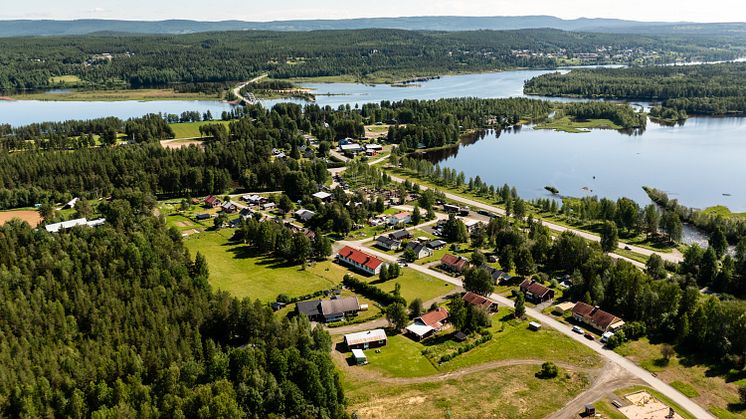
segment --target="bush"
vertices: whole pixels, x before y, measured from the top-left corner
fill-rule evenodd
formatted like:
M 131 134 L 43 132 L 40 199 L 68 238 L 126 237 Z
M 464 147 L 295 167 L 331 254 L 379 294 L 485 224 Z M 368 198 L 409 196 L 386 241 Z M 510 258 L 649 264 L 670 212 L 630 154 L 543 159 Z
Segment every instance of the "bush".
M 386 292 L 377 287 L 355 278 L 349 275 L 345 275 L 343 282 L 344 285 L 354 291 L 362 295 L 383 305 L 388 305 L 396 303 L 400 303 L 406 306 L 406 302 L 403 297 Z
M 549 379 L 557 377 L 559 370 L 555 363 L 550 362 L 543 363 L 540 371 L 535 374 L 536 377 L 542 379 Z

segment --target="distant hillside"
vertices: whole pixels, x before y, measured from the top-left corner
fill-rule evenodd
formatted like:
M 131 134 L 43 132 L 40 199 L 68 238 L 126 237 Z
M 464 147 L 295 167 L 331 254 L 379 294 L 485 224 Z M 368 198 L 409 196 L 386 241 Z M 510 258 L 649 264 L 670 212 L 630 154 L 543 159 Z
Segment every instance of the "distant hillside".
M 746 23 L 703 24 L 693 23 L 638 22 L 613 19 L 586 19 L 565 20 L 551 16 L 487 17 L 466 17 L 442 16 L 431 17 L 369 18 L 337 20 L 298 20 L 263 22 L 226 21 L 216 22 L 205 22 L 186 20 L 149 21 L 89 20 L 60 21 L 50 20 L 16 20 L 0 21 L 0 37 L 74 35 L 83 35 L 95 33 L 179 34 L 224 31 L 249 30 L 298 31 L 352 29 L 379 28 L 390 29 L 425 30 L 448 31 L 529 29 L 534 28 L 550 28 L 568 31 L 632 33 L 649 34 L 719 34 L 746 33 Z

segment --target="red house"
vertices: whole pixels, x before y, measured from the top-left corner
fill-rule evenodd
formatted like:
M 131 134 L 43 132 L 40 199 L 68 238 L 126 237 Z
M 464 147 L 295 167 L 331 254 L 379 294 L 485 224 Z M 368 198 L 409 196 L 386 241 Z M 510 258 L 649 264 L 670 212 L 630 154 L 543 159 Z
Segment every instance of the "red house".
M 206 207 L 214 208 L 219 206 L 221 205 L 221 201 L 216 197 L 212 195 L 211 195 L 204 199 L 204 203 Z
M 449 254 L 445 254 L 441 259 L 440 263 L 442 268 L 451 272 L 459 274 L 463 273 L 466 268 L 468 264 L 468 259 L 460 256 L 456 256 Z
M 379 274 L 382 267 L 385 266 L 384 262 L 377 258 L 355 249 L 349 246 L 346 246 L 338 252 L 337 258 L 341 263 L 345 263 L 353 268 L 368 274 L 373 275 Z

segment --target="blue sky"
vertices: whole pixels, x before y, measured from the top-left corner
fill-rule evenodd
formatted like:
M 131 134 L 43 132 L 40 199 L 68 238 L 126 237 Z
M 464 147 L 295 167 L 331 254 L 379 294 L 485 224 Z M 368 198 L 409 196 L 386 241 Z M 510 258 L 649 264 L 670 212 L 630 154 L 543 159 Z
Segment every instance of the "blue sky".
M 701 22 L 746 21 L 746 8 L 741 0 L 677 0 L 470 0 L 261 0 L 224 0 L 220 1 L 188 0 L 36 0 L 29 1 L 4 0 L 0 12 L 0 19 L 63 19 L 88 18 L 143 20 L 157 20 L 175 18 L 202 20 L 223 20 L 230 19 L 264 21 L 271 20 L 395 16 L 448 15 L 486 16 L 543 14 L 566 18 L 589 17 L 606 17 L 650 21 L 694 21 Z

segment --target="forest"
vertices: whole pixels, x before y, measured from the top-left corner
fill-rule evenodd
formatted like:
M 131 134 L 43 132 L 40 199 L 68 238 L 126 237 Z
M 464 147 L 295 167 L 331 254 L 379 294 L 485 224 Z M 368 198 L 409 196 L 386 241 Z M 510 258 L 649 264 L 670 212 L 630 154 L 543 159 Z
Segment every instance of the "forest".
M 345 417 L 343 391 L 330 356 L 331 338 L 322 328 L 312 329 L 305 319 L 277 320 L 268 306 L 248 300 L 237 300 L 224 293 L 212 292 L 207 281 L 209 269 L 200 253 L 193 260 L 183 246 L 179 232 L 165 228 L 163 220 L 151 216 L 154 200 L 137 191 L 119 194 L 98 208 L 108 224 L 96 229 L 80 228 L 54 235 L 13 220 L 0 228 L 0 319 L 0 416 L 24 418 L 49 417 L 200 417 L 223 418 L 246 417 Z
M 653 109 L 651 115 L 674 120 L 685 119 L 687 114 L 698 115 L 746 115 L 746 63 L 723 63 L 715 64 L 676 66 L 659 66 L 616 68 L 577 69 L 565 74 L 556 73 L 543 75 L 525 82 L 524 92 L 532 95 L 634 100 L 658 102 L 663 106 Z
M 173 87 L 178 90 L 213 92 L 223 90 L 227 82 L 244 81 L 265 72 L 275 79 L 345 75 L 365 79 L 381 76 L 397 79 L 451 72 L 469 72 L 519 67 L 550 68 L 558 65 L 557 56 L 572 58 L 576 53 L 595 53 L 600 49 L 620 51 L 621 57 L 615 60 L 624 63 L 644 56 L 647 64 L 680 60 L 724 60 L 742 56 L 746 48 L 746 38 L 730 36 L 727 44 L 717 37 L 676 35 L 664 36 L 577 33 L 546 29 L 502 31 L 438 32 L 370 29 L 354 30 L 298 32 L 276 32 L 254 31 L 206 33 L 183 35 L 144 35 L 100 34 L 84 36 L 7 38 L 0 39 L 0 91 L 8 92 L 49 88 L 58 85 L 52 77 L 75 76 L 79 80 L 65 86 L 102 89 L 117 88 Z M 532 51 L 527 57 L 513 52 L 523 50 Z

